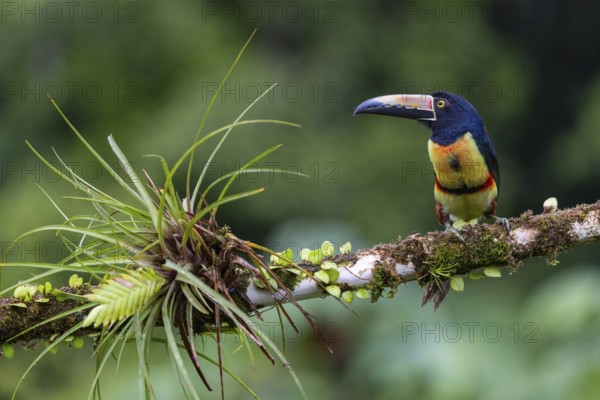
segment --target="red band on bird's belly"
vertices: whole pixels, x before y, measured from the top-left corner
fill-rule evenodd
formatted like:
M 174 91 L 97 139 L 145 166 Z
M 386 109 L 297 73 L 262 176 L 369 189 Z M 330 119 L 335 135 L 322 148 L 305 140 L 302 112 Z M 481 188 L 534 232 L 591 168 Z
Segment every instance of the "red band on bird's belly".
M 441 185 L 436 176 L 436 181 L 435 183 L 436 189 L 449 194 L 458 195 L 469 194 L 473 194 L 478 192 L 487 190 L 493 186 L 495 182 L 493 176 L 489 173 L 487 179 L 483 184 L 476 187 L 469 187 L 465 186 L 458 188 L 447 188 Z

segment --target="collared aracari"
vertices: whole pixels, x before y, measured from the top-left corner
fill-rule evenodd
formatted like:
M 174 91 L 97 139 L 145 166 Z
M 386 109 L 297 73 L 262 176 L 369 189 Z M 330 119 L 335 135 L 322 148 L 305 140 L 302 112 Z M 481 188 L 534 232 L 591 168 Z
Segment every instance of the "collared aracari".
M 435 92 L 429 95 L 390 95 L 373 98 L 364 102 L 357 107 L 354 114 L 364 113 L 386 115 L 416 120 L 427 126 L 432 132 L 428 145 L 429 156 L 434 168 L 435 176 L 434 196 L 436 201 L 436 213 L 438 221 L 464 241 L 452 225 L 455 220 L 471 222 L 484 218 L 501 222 L 508 231 L 508 220 L 496 217 L 496 202 L 500 185 L 500 177 L 497 159 L 483 122 L 475 108 L 465 99 L 455 94 L 444 92 Z M 443 299 L 447 290 L 447 281 L 444 288 L 438 288 L 442 293 L 436 293 L 436 289 L 430 286 L 424 298 L 424 303 L 434 296 L 436 309 Z

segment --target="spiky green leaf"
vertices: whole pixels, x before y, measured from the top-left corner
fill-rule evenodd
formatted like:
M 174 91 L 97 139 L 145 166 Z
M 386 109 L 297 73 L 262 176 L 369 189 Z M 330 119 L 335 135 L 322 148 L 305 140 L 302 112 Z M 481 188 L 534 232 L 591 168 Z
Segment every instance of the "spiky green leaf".
M 107 326 L 131 316 L 148 304 L 153 297 L 157 294 L 164 285 L 166 281 L 159 275 L 155 271 L 150 269 L 146 270 L 138 269 L 109 280 L 103 283 L 90 294 L 84 296 L 90 301 L 99 304 L 91 310 L 83 322 L 83 326 L 93 325 L 97 327 L 101 325 Z

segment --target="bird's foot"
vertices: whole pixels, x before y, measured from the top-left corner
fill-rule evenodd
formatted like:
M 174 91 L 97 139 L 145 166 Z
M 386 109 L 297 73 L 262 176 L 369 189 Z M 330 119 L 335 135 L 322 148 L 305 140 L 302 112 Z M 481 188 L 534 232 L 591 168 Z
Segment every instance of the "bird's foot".
M 445 225 L 445 232 L 449 232 L 453 234 L 465 245 L 466 245 L 466 241 L 465 240 L 461 235 L 458 229 L 455 228 L 450 222 L 446 222 Z
M 494 215 L 490 215 L 492 216 L 487 217 L 491 220 L 496 223 L 499 223 L 505 228 L 507 235 L 510 233 L 510 225 L 508 219 L 508 218 L 499 217 Z

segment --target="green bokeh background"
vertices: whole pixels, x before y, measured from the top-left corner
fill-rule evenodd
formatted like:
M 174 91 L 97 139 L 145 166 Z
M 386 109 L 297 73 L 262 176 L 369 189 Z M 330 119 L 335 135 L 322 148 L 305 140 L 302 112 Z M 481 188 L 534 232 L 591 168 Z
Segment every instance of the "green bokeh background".
M 238 181 L 238 190 L 265 185 L 267 193 L 221 208 L 221 221 L 242 237 L 279 249 L 309 246 L 326 239 L 360 248 L 439 228 L 434 215 L 433 178 L 426 151 L 427 129 L 412 122 L 390 118 L 352 117 L 353 108 L 367 98 L 390 93 L 426 93 L 444 88 L 469 98 L 484 118 L 502 168 L 502 186 L 498 214 L 512 217 L 528 209 L 538 213 L 545 198 L 556 195 L 562 208 L 600 199 L 600 101 L 597 94 L 600 90 L 600 3 L 556 1 L 384 1 L 356 2 L 300 0 L 294 1 L 209 2 L 148 0 L 143 2 L 3 2 L 0 11 L 0 207 L 2 248 L 23 232 L 38 225 L 61 222 L 61 216 L 37 187 L 38 183 L 73 215 L 86 211 L 81 205 L 60 197 L 72 192 L 37 162 L 23 142 L 27 140 L 49 157 L 53 149 L 89 179 L 111 191 L 112 184 L 96 167 L 45 97 L 52 94 L 68 117 L 103 154 L 109 154 L 106 136 L 112 133 L 134 163 L 159 177 L 159 164 L 144 154 L 162 154 L 172 163 L 188 147 L 217 84 L 254 28 L 259 30 L 215 106 L 207 128 L 228 123 L 274 81 L 280 85 L 249 113 L 252 118 L 276 118 L 301 123 L 301 129 L 270 125 L 236 130 L 211 167 L 211 178 L 230 171 L 277 142 L 285 146 L 267 160 L 271 167 L 306 173 L 311 178 L 298 180 L 290 174 L 267 174 Z M 467 281 L 464 294 L 452 293 L 438 311 L 419 307 L 421 292 L 415 283 L 399 288 L 396 297 L 373 304 L 356 300 L 350 312 L 332 299 L 306 301 L 303 306 L 316 317 L 335 354 L 328 353 L 305 323 L 298 334 L 286 325 L 287 355 L 310 398 L 329 399 L 565 399 L 596 399 L 600 390 L 600 277 L 597 245 L 562 254 L 558 267 L 548 267 L 543 260 L 529 261 L 516 273 L 499 280 Z M 38 364 L 24 383 L 17 399 L 85 399 L 95 370 L 91 344 L 78 351 L 64 347 Z M 265 399 L 301 398 L 286 368 L 271 365 L 254 349 L 254 362 L 235 337 L 226 337 L 225 363 Z M 113 361 L 101 378 L 105 399 L 137 398 L 135 347 L 127 347 L 118 372 Z M 163 348 L 157 344 L 153 352 L 153 378 L 158 399 L 183 398 Z M 0 359 L 0 399 L 6 399 L 40 348 L 30 351 L 18 349 L 14 360 Z M 46 236 L 19 246 L 16 258 L 57 258 L 54 237 Z M 225 398 L 246 399 L 250 396 L 227 377 Z M 276 341 L 281 341 L 274 314 L 267 312 L 263 325 Z M 4 286 L 32 271 L 7 271 Z M 218 387 L 218 370 L 205 366 L 213 387 Z M 214 342 L 206 339 L 206 353 L 215 355 Z M 204 398 L 220 398 L 218 390 Z

